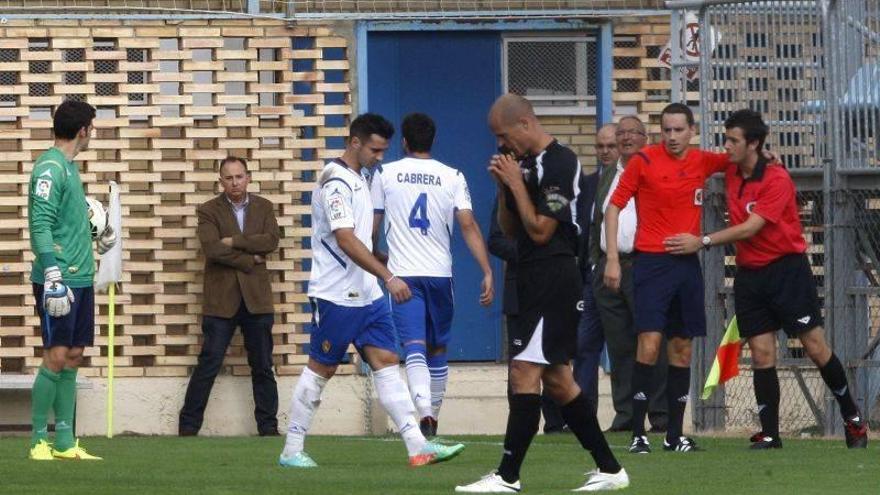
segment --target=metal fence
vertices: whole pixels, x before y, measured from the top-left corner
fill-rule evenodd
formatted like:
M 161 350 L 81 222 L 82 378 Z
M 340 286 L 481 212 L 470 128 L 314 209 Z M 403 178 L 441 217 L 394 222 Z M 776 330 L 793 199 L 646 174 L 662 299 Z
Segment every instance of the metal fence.
M 880 327 L 880 139 L 880 3 L 875 0 L 845 0 L 703 1 L 678 0 L 666 2 L 672 8 L 699 8 L 700 33 L 707 33 L 699 65 L 701 80 L 701 146 L 711 149 L 722 146 L 724 119 L 733 111 L 747 106 L 762 113 L 772 130 L 767 142 L 788 167 L 796 183 L 810 259 L 824 305 L 826 330 L 835 351 L 847 367 L 854 393 L 865 415 L 880 421 L 877 399 L 880 388 L 880 352 L 877 345 Z M 783 398 L 780 424 L 784 432 L 842 433 L 836 402 L 797 342 L 780 334 L 780 376 Z M 695 405 L 695 422 L 700 429 L 755 429 L 758 425 L 747 349 L 740 364 L 742 373 L 713 398 Z M 710 334 L 695 354 L 699 374 L 705 376 L 732 310 L 733 250 L 707 252 L 705 263 Z M 704 220 L 707 230 L 722 228 L 727 220 L 721 181 L 712 184 Z

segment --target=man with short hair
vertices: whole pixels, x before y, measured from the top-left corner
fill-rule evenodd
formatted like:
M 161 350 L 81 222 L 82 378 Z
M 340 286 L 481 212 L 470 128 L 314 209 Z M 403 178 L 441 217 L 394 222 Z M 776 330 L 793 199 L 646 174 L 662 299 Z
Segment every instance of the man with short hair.
M 101 232 L 92 232 L 86 199 L 77 164 L 73 160 L 78 153 L 88 148 L 96 114 L 95 108 L 85 102 L 66 100 L 58 106 L 53 117 L 54 146 L 37 158 L 30 176 L 28 198 L 28 222 L 31 248 L 35 256 L 30 277 L 37 311 L 40 318 L 43 346 L 43 361 L 37 373 L 32 390 L 32 435 L 29 459 L 49 462 L 54 459 L 79 460 L 102 460 L 80 447 L 73 430 L 76 398 L 76 379 L 78 367 L 82 364 L 84 348 L 94 344 L 94 287 L 95 261 L 92 249 L 93 234 L 97 238 L 99 253 L 103 254 L 116 243 L 116 233 L 109 226 Z M 48 442 L 48 417 L 50 409 L 54 411 L 56 435 L 54 445 Z
M 455 220 L 459 223 L 464 240 L 483 273 L 479 303 L 483 306 L 491 305 L 494 295 L 493 278 L 483 237 L 474 218 L 466 179 L 461 172 L 433 159 L 431 155 L 436 129 L 433 120 L 425 114 L 415 113 L 406 116 L 402 123 L 402 144 L 407 157 L 378 167 L 372 177 L 371 190 L 374 211 L 373 246 L 377 249 L 380 229 L 384 223 L 389 252 L 388 269 L 408 285 L 413 297 L 405 303 L 392 305 L 393 320 L 400 342 L 404 349 L 409 390 L 420 418 L 420 429 L 426 437 L 436 436 L 439 416 L 448 378 L 447 347 L 450 337 L 453 314 L 453 292 L 451 238 Z
M 653 384 L 654 373 L 664 335 L 668 340 L 667 398 L 669 419 L 663 447 L 665 451 L 688 452 L 697 449 L 695 441 L 683 435 L 684 414 L 689 394 L 692 339 L 706 335 L 705 307 L 703 278 L 699 258 L 693 254 L 672 255 L 666 252 L 664 241 L 667 237 L 684 232 L 699 234 L 704 183 L 709 176 L 725 169 L 728 163 L 726 154 L 713 153 L 690 148 L 690 140 L 696 133 L 693 113 L 686 105 L 674 103 L 665 107 L 661 115 L 662 144 L 646 146 L 629 160 L 605 213 L 606 263 L 603 282 L 612 290 L 620 291 L 621 262 L 618 238 L 621 212 L 634 197 L 638 219 L 635 241 L 636 256 L 632 273 L 634 288 L 635 324 L 638 340 L 632 385 L 633 415 L 633 437 L 630 449 L 631 453 L 649 453 L 650 449 L 644 425 Z
M 259 436 L 278 436 L 277 417 L 278 397 L 272 362 L 274 313 L 270 274 L 266 266 L 266 256 L 276 250 L 279 242 L 279 231 L 273 205 L 269 200 L 247 191 L 251 178 L 244 158 L 230 156 L 221 161 L 219 168 L 219 181 L 223 192 L 198 207 L 198 235 L 205 258 L 202 325 L 203 341 L 197 364 L 190 379 L 179 419 L 179 436 L 196 436 L 201 428 L 205 409 L 216 377 L 221 368 L 225 354 L 236 328 L 241 328 L 250 368 L 257 429 Z
M 596 171 L 588 175 L 581 175 L 580 194 L 577 199 L 578 209 L 578 222 L 580 229 L 578 263 L 583 283 L 581 313 L 578 326 L 577 349 L 573 362 L 573 372 L 575 380 L 590 402 L 594 412 L 598 413 L 598 370 L 605 341 L 603 327 L 597 306 L 593 284 L 593 270 L 598 260 L 590 248 L 594 240 L 593 215 L 599 184 L 607 177 L 605 174 L 618 158 L 618 154 L 615 140 L 616 124 L 611 123 L 601 126 L 596 135 L 596 154 L 597 162 Z
M 411 298 L 411 291 L 407 283 L 390 271 L 372 252 L 373 208 L 369 186 L 363 174 L 381 161 L 394 131 L 392 125 L 380 115 L 368 113 L 358 117 L 351 123 L 345 151 L 342 156 L 329 162 L 320 173 L 312 198 L 312 264 L 308 293 L 313 311 L 308 362 L 296 384 L 291 401 L 289 428 L 284 448 L 279 458 L 280 466 L 295 468 L 314 468 L 318 465 L 304 450 L 304 440 L 321 400 L 322 392 L 352 343 L 372 370 L 374 385 L 380 402 L 397 427 L 405 443 L 411 466 L 422 466 L 449 460 L 465 449 L 461 444 L 443 446 L 426 440 L 413 416 L 415 410 L 399 371 L 399 359 L 390 307 L 377 282 L 377 277 L 381 278 L 395 304 L 403 304 Z
M 851 394 L 845 370 L 824 337 L 822 313 L 810 264 L 806 255 L 807 243 L 803 236 L 795 187 L 790 175 L 781 164 L 768 161 L 761 153 L 769 129 L 760 114 L 747 108 L 733 113 L 725 122 L 725 147 L 731 162 L 725 170 L 726 194 L 730 227 L 701 237 L 686 232 L 665 239 L 666 251 L 676 255 L 685 255 L 717 245 L 735 243 L 737 270 L 734 281 L 735 308 L 740 335 L 748 341 L 752 358 L 754 389 L 762 431 L 752 436 L 752 450 L 782 448 L 779 432 L 780 388 L 776 369 L 777 349 L 776 331 L 781 327 L 788 337 L 799 339 L 807 356 L 816 364 L 823 379 L 837 400 L 845 427 L 846 446 L 850 448 L 865 448 L 867 444 L 867 421 L 862 416 Z
M 577 201 L 581 168 L 576 155 L 544 130 L 527 99 L 508 93 L 496 100 L 489 113 L 489 125 L 498 142 L 501 153 L 492 157 L 489 170 L 499 188 L 498 219 L 504 234 L 517 239 L 517 274 L 519 313 L 512 319 L 508 332 L 510 352 L 509 377 L 509 411 L 502 458 L 498 470 L 471 484 L 456 487 L 456 492 L 475 493 L 513 493 L 521 490 L 520 469 L 528 448 L 538 429 L 540 418 L 540 394 L 542 385 L 560 406 L 564 419 L 583 447 L 590 452 L 598 468 L 588 473 L 587 481 L 575 491 L 595 491 L 620 489 L 629 485 L 629 478 L 609 448 L 588 400 L 574 380 L 570 364 L 576 346 L 579 304 L 582 288 L 577 262 Z
M 621 267 L 621 283 L 619 291 L 613 291 L 606 287 L 600 275 L 593 278 L 593 288 L 611 364 L 611 391 L 615 414 L 609 431 L 632 431 L 632 382 L 637 343 L 637 336 L 634 326 L 634 289 L 632 279 L 632 269 L 635 253 L 633 248 L 637 223 L 635 200 L 630 199 L 620 214 L 618 234 L 618 248 Z M 620 119 L 613 139 L 620 156 L 610 165 L 599 184 L 593 216 L 593 233 L 590 244 L 591 257 L 596 265 L 596 273 L 603 274 L 606 266 L 606 248 L 604 226 L 604 212 L 630 159 L 647 144 L 647 134 L 644 125 L 637 116 L 629 115 Z M 652 431 L 665 431 L 667 422 L 665 386 L 668 363 L 666 349 L 661 345 L 654 374 L 654 383 L 650 397 L 648 417 Z

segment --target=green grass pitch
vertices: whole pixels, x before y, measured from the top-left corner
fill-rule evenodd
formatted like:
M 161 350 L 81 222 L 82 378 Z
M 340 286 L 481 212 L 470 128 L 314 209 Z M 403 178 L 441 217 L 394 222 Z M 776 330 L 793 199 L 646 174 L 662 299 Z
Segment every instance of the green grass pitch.
M 447 463 L 415 469 L 406 465 L 405 448 L 395 437 L 309 437 L 305 447 L 321 467 L 308 471 L 279 468 L 277 458 L 283 443 L 283 438 L 195 438 L 153 437 L 83 438 L 81 443 L 94 453 L 106 457 L 104 462 L 64 461 L 36 462 L 27 460 L 27 437 L 0 438 L 0 494 L 116 495 L 183 494 L 279 494 L 290 495 L 397 494 L 420 495 L 453 493 L 454 485 L 474 481 L 497 465 L 501 449 L 499 436 L 444 437 L 469 444 L 462 455 Z M 866 450 L 848 451 L 841 440 L 786 440 L 782 451 L 753 452 L 746 449 L 747 439 L 697 437 L 705 452 L 687 453 L 656 452 L 639 456 L 627 453 L 628 435 L 614 434 L 608 437 L 613 449 L 630 474 L 632 485 L 624 494 L 689 495 L 777 495 L 880 494 L 880 448 L 873 444 Z M 594 466 L 571 435 L 537 436 L 527 456 L 522 475 L 523 494 L 563 494 L 583 483 L 583 473 Z M 654 447 L 663 441 L 657 435 L 650 437 Z

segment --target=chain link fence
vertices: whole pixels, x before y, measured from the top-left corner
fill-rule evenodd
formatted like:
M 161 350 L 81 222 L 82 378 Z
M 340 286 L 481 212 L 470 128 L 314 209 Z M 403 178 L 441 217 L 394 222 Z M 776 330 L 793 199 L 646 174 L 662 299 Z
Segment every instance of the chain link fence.
M 702 146 L 716 149 L 723 144 L 723 122 L 731 112 L 746 106 L 763 114 L 771 129 L 768 144 L 788 168 L 798 187 L 798 202 L 808 244 L 808 253 L 824 307 L 827 334 L 835 352 L 848 368 L 854 395 L 872 421 L 880 420 L 877 398 L 880 391 L 880 263 L 880 144 L 876 138 L 880 119 L 880 3 L 870 0 L 794 0 L 713 2 L 669 1 L 673 7 L 699 7 L 700 32 L 713 32 L 715 49 L 703 52 L 700 63 Z M 781 430 L 788 433 L 840 434 L 842 426 L 834 399 L 797 340 L 787 339 L 780 331 L 779 364 L 782 395 Z M 758 426 L 749 355 L 746 347 L 740 364 L 741 374 L 716 395 L 695 407 L 695 420 L 699 428 L 753 430 Z M 729 248 L 706 256 L 710 334 L 698 353 L 703 371 L 708 370 L 725 323 L 732 315 L 733 249 Z M 709 231 L 725 227 L 726 215 L 722 183 L 713 182 L 704 221 Z

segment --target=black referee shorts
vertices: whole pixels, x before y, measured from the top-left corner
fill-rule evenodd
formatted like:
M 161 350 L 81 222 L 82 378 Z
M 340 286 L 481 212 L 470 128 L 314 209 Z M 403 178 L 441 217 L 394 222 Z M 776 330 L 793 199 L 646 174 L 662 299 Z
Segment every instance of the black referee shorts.
M 508 319 L 508 343 L 510 359 L 543 364 L 569 364 L 577 349 L 577 330 L 579 321 L 582 292 L 582 283 L 575 257 L 560 256 L 527 263 L 517 267 L 517 295 L 519 306 L 518 314 Z
M 794 337 L 824 324 L 816 286 L 808 259 L 805 254 L 791 254 L 783 257 L 763 267 L 756 269 L 738 268 L 734 281 L 734 293 L 736 314 L 741 337 L 746 338 L 783 329 L 789 337 Z

